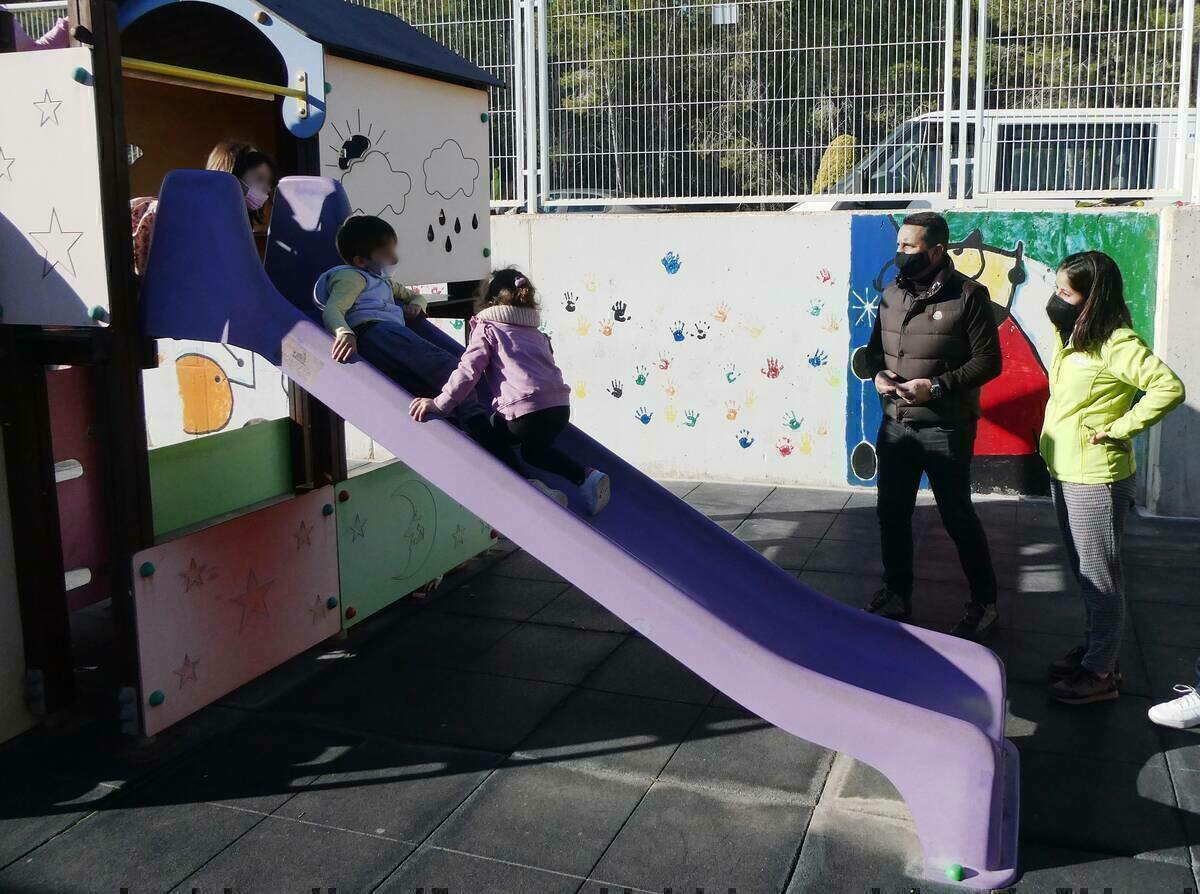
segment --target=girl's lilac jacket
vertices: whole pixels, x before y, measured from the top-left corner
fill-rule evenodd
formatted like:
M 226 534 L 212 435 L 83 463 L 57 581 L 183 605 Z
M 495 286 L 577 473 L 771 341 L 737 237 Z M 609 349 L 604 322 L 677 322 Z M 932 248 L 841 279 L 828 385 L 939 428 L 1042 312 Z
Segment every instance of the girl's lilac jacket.
M 541 409 L 569 405 L 570 390 L 554 360 L 549 338 L 539 330 L 540 316 L 535 308 L 494 305 L 481 310 L 471 321 L 471 337 L 458 367 L 448 380 L 434 403 L 441 414 L 447 414 L 465 398 L 484 376 L 495 397 L 492 407 L 504 417 L 511 420 Z

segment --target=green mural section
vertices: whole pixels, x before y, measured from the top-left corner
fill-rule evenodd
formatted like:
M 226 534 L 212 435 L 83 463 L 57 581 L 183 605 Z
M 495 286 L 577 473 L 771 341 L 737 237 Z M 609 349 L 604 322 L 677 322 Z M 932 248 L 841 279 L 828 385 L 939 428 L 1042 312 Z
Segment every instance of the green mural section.
M 292 493 L 290 419 L 279 419 L 148 451 L 155 537 L 284 495 Z
M 351 478 L 337 487 L 338 556 L 344 627 L 352 626 L 490 547 L 492 528 L 398 461 Z
M 979 230 L 984 244 L 1010 246 L 1022 243 L 1027 256 L 1053 269 L 1068 255 L 1085 250 L 1098 250 L 1110 255 L 1121 270 L 1125 285 L 1125 295 L 1136 330 L 1148 345 L 1152 345 L 1156 302 L 1159 235 L 1159 218 L 1156 213 L 1120 211 L 1100 212 L 1001 212 L 955 212 L 947 215 L 952 242 L 964 241 L 975 230 Z

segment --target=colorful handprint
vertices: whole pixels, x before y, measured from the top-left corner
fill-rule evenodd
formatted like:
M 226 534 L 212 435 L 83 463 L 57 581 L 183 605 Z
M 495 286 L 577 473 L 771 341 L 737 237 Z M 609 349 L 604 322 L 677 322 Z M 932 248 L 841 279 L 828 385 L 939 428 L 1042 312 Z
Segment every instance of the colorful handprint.
M 648 369 L 643 365 L 639 365 L 635 367 L 635 376 L 634 380 L 636 385 L 643 386 L 646 384 L 648 376 Z
M 729 317 L 730 309 L 726 303 L 722 302 L 715 310 L 712 315 L 715 320 L 720 323 L 726 323 Z
M 605 319 L 601 321 L 599 330 L 602 336 L 610 336 L 613 334 L 614 326 L 614 321 L 610 319 Z
M 726 420 L 733 421 L 737 419 L 739 408 L 736 401 L 731 400 L 726 402 Z
M 676 396 L 678 392 L 677 386 L 673 380 L 668 380 L 664 386 L 664 393 L 668 398 L 672 398 Z
M 463 330 L 465 323 L 465 321 L 461 319 L 453 319 L 451 323 L 452 328 L 456 330 Z
M 686 410 L 684 414 L 685 418 L 685 426 L 692 428 L 696 427 L 700 414 L 698 411 L 690 410 Z
M 678 418 L 678 414 L 674 405 L 668 405 L 664 411 L 664 417 L 669 424 L 674 424 Z
M 671 331 L 674 341 L 679 342 L 684 341 L 686 337 L 685 332 L 685 324 L 681 321 L 677 321 L 671 325 Z
M 584 319 L 580 319 L 576 327 L 576 331 L 579 336 L 588 336 L 591 330 L 591 322 Z
M 800 443 L 798 447 L 799 452 L 804 455 L 811 455 L 813 448 L 813 444 L 811 436 L 806 431 L 800 435 Z
M 766 362 L 766 366 L 761 370 L 762 374 L 769 379 L 776 379 L 780 376 L 783 366 L 777 358 L 768 358 Z
M 784 425 L 794 432 L 800 429 L 803 423 L 803 419 L 797 417 L 794 411 L 789 411 L 784 417 Z
M 669 275 L 673 275 L 677 274 L 681 267 L 681 261 L 678 255 L 674 252 L 669 251 L 662 257 L 661 262 L 665 270 Z
M 585 399 L 588 394 L 586 382 L 578 382 L 574 388 L 574 396 L 579 399 Z
M 665 371 L 669 369 L 673 360 L 673 356 L 665 353 L 660 353 L 657 359 L 656 364 L 660 371 Z
M 635 416 L 643 425 L 647 425 L 650 423 L 653 414 L 644 407 L 637 408 L 639 409 L 635 412 Z
M 831 272 L 826 268 L 822 268 L 817 272 L 816 277 L 820 283 L 831 286 L 835 284 Z
M 780 456 L 785 457 L 791 456 L 795 448 L 790 438 L 786 437 L 782 437 L 777 442 L 775 446 Z
M 764 334 L 764 326 L 757 324 L 743 325 L 743 328 L 747 335 L 753 339 L 758 339 Z
M 810 316 L 816 317 L 820 316 L 824 308 L 824 302 L 819 299 L 812 299 L 810 302 L 808 312 Z
M 828 355 L 824 350 L 818 349 L 808 356 L 807 360 L 810 366 L 817 368 L 824 366 L 828 363 Z
M 726 364 L 723 369 L 724 376 L 727 383 L 732 384 L 742 375 L 734 364 Z
M 755 440 L 751 435 L 749 431 L 745 429 L 741 429 L 737 434 L 737 440 L 740 447 L 746 449 L 753 445 Z

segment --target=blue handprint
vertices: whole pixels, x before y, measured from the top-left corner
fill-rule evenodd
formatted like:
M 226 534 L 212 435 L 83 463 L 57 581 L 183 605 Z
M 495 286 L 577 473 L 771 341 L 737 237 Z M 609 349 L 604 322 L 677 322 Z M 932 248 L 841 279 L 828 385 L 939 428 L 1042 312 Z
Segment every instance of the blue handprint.
M 673 252 L 667 252 L 661 260 L 662 265 L 669 275 L 673 275 L 677 273 L 682 265 L 679 256 Z
M 648 425 L 650 422 L 653 414 L 644 407 L 639 407 L 634 416 L 644 425 Z
M 684 330 L 685 324 L 681 321 L 677 321 L 671 325 L 672 336 L 676 342 L 683 342 L 685 339 L 685 334 Z
M 749 431 L 745 429 L 740 429 L 737 435 L 737 439 L 740 447 L 744 449 L 749 448 L 754 443 L 755 439 L 751 436 Z
M 815 368 L 820 368 L 828 363 L 828 356 L 825 351 L 818 349 L 810 355 L 807 358 L 809 365 Z

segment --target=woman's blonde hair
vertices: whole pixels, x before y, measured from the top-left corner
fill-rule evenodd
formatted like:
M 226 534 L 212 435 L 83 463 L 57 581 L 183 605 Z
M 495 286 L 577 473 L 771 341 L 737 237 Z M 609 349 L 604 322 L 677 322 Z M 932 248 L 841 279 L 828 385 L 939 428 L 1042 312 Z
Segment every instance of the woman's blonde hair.
M 537 293 L 531 281 L 521 271 L 514 267 L 508 267 L 495 272 L 489 280 L 482 283 L 477 303 L 480 308 L 496 305 L 503 305 L 519 307 L 537 307 Z

